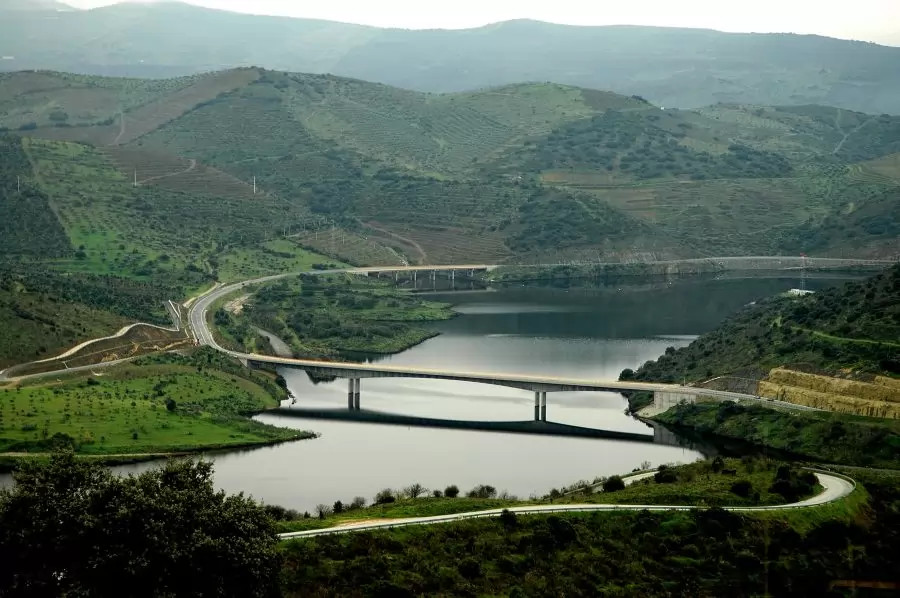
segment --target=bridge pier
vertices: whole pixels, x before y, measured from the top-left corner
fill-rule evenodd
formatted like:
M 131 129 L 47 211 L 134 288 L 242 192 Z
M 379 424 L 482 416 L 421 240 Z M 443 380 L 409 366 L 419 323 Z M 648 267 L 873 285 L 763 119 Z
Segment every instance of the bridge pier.
M 540 405 L 541 417 L 541 421 L 547 422 L 547 391 L 540 391 L 540 399 L 541 407 Z
M 695 403 L 697 399 L 697 395 L 693 394 L 687 394 L 664 391 L 654 391 L 654 408 L 661 411 L 665 411 L 672 407 L 682 403 Z
M 535 397 L 534 412 L 534 421 L 540 421 L 540 404 L 541 404 L 540 400 L 541 392 L 536 390 L 534 393 Z
M 348 378 L 348 410 L 360 410 L 360 378 Z

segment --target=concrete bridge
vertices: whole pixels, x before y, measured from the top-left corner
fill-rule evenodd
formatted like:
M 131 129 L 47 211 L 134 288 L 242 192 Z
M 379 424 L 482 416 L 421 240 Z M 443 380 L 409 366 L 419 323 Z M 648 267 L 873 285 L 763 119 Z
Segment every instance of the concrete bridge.
M 490 384 L 526 390 L 534 393 L 534 421 L 547 421 L 547 393 L 574 391 L 607 391 L 611 392 L 642 391 L 653 393 L 656 407 L 664 409 L 682 402 L 692 403 L 701 397 L 719 400 L 743 400 L 764 401 L 758 397 L 751 395 L 679 385 L 644 382 L 609 380 L 592 380 L 550 376 L 492 372 L 466 371 L 454 371 L 413 367 L 404 367 L 370 364 L 284 358 L 265 355 L 228 352 L 253 368 L 280 367 L 290 367 L 304 370 L 312 374 L 323 377 L 344 378 L 348 380 L 347 402 L 348 410 L 361 410 L 361 380 L 365 378 L 381 378 L 385 377 L 451 380 Z M 793 408 L 798 406 L 786 403 Z
M 250 367 L 294 367 L 324 377 L 344 378 L 348 380 L 348 409 L 358 411 L 361 403 L 361 382 L 362 378 L 397 377 L 454 380 L 492 384 L 527 390 L 534 393 L 534 421 L 547 421 L 547 393 L 573 391 L 608 391 L 613 392 L 644 391 L 653 393 L 655 408 L 662 410 L 682 402 L 694 402 L 699 398 L 722 400 L 763 402 L 767 405 L 800 410 L 816 410 L 811 408 L 758 397 L 754 395 L 670 384 L 611 380 L 591 380 L 548 376 L 470 371 L 459 372 L 446 370 L 287 358 L 228 351 L 217 343 L 207 321 L 208 313 L 215 301 L 248 286 L 281 279 L 301 273 L 283 273 L 215 287 L 195 300 L 189 307 L 189 323 L 197 343 L 209 346 L 238 359 Z M 489 271 L 499 266 L 482 264 L 434 266 L 389 266 L 312 271 L 304 274 L 327 274 L 344 272 L 364 275 L 395 272 L 432 272 L 437 271 L 474 273 L 480 271 Z

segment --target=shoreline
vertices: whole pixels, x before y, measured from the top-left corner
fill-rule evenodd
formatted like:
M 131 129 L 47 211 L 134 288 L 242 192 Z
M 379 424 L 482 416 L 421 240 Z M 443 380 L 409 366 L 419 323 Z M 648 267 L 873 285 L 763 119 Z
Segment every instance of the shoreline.
M 180 458 L 211 453 L 222 453 L 268 447 L 297 441 L 317 439 L 321 434 L 311 431 L 300 431 L 294 437 L 256 442 L 247 442 L 232 444 L 214 444 L 195 447 L 179 447 L 170 451 L 160 451 L 144 453 L 117 453 L 107 454 L 73 453 L 76 458 L 92 460 L 106 466 L 124 465 L 176 458 Z M 27 460 L 46 458 L 54 455 L 54 451 L 29 452 L 25 451 L 20 451 L 9 453 L 0 453 L 0 475 L 14 472 L 20 463 Z

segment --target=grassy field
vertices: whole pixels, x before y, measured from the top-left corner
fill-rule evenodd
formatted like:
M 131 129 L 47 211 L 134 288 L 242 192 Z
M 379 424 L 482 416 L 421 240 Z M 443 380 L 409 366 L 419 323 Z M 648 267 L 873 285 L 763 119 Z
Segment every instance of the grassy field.
M 278 396 L 272 393 L 273 383 L 248 372 L 243 378 L 236 373 L 202 366 L 202 361 L 170 359 L 168 363 L 151 361 L 140 365 L 124 365 L 93 374 L 89 373 L 55 380 L 41 380 L 5 388 L 0 393 L 0 452 L 42 452 L 62 448 L 74 448 L 78 454 L 103 455 L 178 452 L 259 444 L 309 437 L 308 433 L 274 427 L 252 421 L 244 416 L 278 405 Z
M 710 506 L 746 506 L 783 504 L 793 498 L 772 491 L 779 465 L 776 461 L 758 458 L 724 459 L 718 471 L 711 460 L 707 460 L 671 468 L 672 476 L 659 482 L 652 478 L 638 481 L 618 491 L 597 493 L 568 495 L 560 500 L 564 502 L 588 502 L 626 504 L 685 504 Z M 801 492 L 797 498 L 804 498 L 822 490 L 817 484 L 807 492 Z M 732 473 L 722 473 L 723 469 Z M 736 485 L 741 487 L 735 492 Z
M 256 247 L 234 249 L 217 258 L 219 281 L 226 282 L 244 280 L 269 274 L 308 271 L 316 265 L 326 264 L 333 268 L 348 267 L 345 263 L 302 248 L 291 239 L 278 239 L 265 242 Z

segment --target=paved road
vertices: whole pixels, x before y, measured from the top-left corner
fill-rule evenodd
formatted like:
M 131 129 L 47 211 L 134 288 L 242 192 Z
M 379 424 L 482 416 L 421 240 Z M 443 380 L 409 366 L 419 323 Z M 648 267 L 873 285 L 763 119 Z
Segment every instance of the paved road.
M 495 517 L 500 515 L 504 509 L 500 508 L 449 515 L 392 519 L 381 522 L 366 522 L 306 531 L 279 534 L 280 539 L 285 540 L 407 526 L 416 525 L 432 525 L 469 519 Z M 817 495 L 799 502 L 775 506 L 743 507 L 724 507 L 725 510 L 737 512 L 774 511 L 802 508 L 826 504 L 848 496 L 855 488 L 855 483 L 845 478 L 830 474 L 815 472 L 823 491 Z M 577 512 L 618 511 L 626 510 L 631 511 L 667 511 L 674 510 L 683 511 L 707 508 L 693 505 L 634 505 L 612 504 L 570 504 L 566 505 L 537 505 L 505 508 L 517 515 Z

